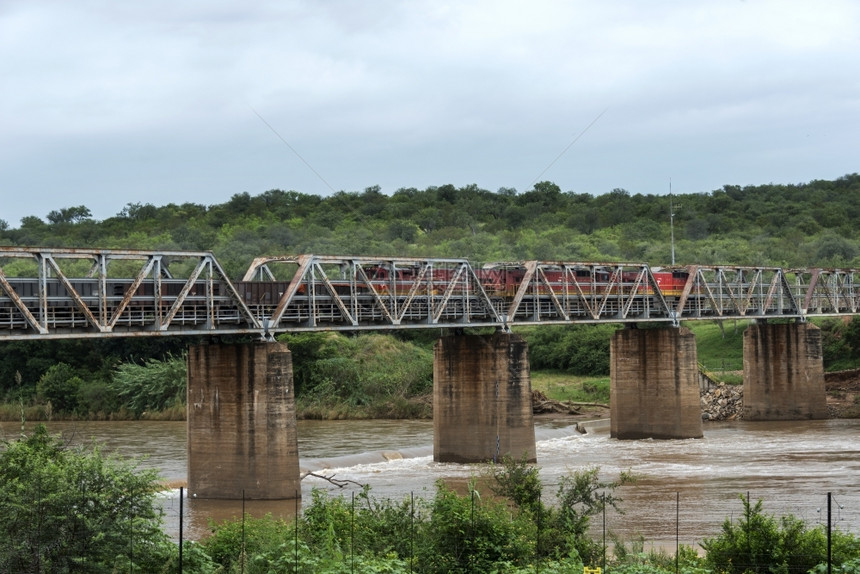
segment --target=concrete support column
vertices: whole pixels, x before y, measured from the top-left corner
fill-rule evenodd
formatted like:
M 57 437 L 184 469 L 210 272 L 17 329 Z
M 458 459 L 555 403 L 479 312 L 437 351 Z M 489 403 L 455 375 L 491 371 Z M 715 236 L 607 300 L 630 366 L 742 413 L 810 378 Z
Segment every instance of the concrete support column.
M 518 460 L 524 456 L 530 462 L 536 461 L 536 454 L 527 343 L 518 335 L 498 332 L 490 336 L 476 335 L 456 335 L 439 338 L 434 349 L 434 461 L 463 463 L 497 461 L 506 455 Z
M 808 323 L 774 324 L 754 323 L 744 333 L 744 402 L 743 417 L 747 420 L 794 420 L 827 418 L 821 335 L 820 328 Z
M 612 437 L 620 439 L 639 439 L 644 438 L 667 439 L 699 438 L 703 437 L 698 374 L 697 354 L 694 334 L 684 328 L 630 329 L 626 328 L 615 332 L 611 340 L 611 377 L 610 400 L 611 415 L 610 430 Z
M 190 347 L 188 355 L 187 403 L 188 447 L 188 495 L 200 498 L 233 499 L 249 499 L 290 499 L 301 493 L 291 354 L 284 343 L 260 343 L 232 345 L 212 344 Z

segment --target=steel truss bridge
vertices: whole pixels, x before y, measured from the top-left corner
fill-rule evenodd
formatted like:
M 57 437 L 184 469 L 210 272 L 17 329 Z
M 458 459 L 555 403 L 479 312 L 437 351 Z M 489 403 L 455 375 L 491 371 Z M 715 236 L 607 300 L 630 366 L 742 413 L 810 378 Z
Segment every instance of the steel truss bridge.
M 343 331 L 418 328 L 496 327 L 506 330 L 517 325 L 661 322 L 676 325 L 682 320 L 747 319 L 792 319 L 804 322 L 808 317 L 858 314 L 860 290 L 851 269 L 785 269 L 773 267 L 691 266 L 662 269 L 639 263 L 554 262 L 533 261 L 498 264 L 475 269 L 466 259 L 345 257 L 308 255 L 254 259 L 241 281 L 231 281 L 211 252 L 0 247 L 0 340 L 63 338 L 251 334 L 267 338 L 282 332 L 337 330 Z

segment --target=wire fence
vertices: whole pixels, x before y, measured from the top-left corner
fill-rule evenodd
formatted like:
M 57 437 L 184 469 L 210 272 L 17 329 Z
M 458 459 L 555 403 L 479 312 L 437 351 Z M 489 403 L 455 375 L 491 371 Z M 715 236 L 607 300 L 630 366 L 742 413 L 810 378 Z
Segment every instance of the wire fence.
M 591 517 L 589 536 L 604 550 L 600 559 L 583 566 L 610 574 L 620 558 L 628 562 L 644 555 L 661 556 L 663 562 L 675 560 L 675 571 L 680 569 L 679 559 L 687 547 L 703 557 L 705 550 L 700 543 L 719 536 L 725 522 L 741 530 L 760 528 L 762 523 L 751 519 L 743 504 L 743 497 L 754 507 L 757 501 L 754 492 L 726 493 L 724 513 L 720 516 L 703 515 L 694 498 L 688 499 L 680 492 L 666 492 L 658 508 L 652 499 L 645 508 L 625 506 L 623 513 L 609 507 Z M 225 500 L 215 501 L 186 500 L 181 489 L 178 496 L 165 501 L 165 516 L 175 541 L 204 540 L 211 531 L 211 522 L 202 530 L 198 527 L 213 509 L 220 520 L 232 520 L 242 525 L 242 551 L 234 560 L 241 565 L 248 557 L 244 551 L 245 523 L 268 514 L 294 526 L 289 530 L 295 539 L 284 549 L 294 553 L 294 572 L 304 572 L 300 551 L 315 554 L 325 552 L 327 548 L 304 547 L 299 537 L 302 508 L 313 504 L 307 500 L 271 501 Z M 765 500 L 762 515 L 775 518 L 777 526 L 782 516 L 792 516 L 803 522 L 808 529 L 819 529 L 828 539 L 828 553 L 805 554 L 799 546 L 791 557 L 799 563 L 830 564 L 830 542 L 833 536 L 858 536 L 860 529 L 860 490 L 847 490 Z M 354 565 L 356 557 L 367 551 L 355 536 L 356 513 L 367 503 L 352 492 L 333 496 L 344 500 L 349 513 L 345 560 Z M 774 557 L 772 549 L 751 547 L 746 557 L 749 562 L 734 561 L 733 565 L 741 571 L 746 568 L 754 572 L 766 571 Z M 429 518 L 420 508 L 414 493 L 409 493 L 410 523 L 400 534 L 414 551 L 418 523 Z M 461 530 L 465 547 L 470 545 L 469 536 L 476 533 L 474 508 L 488 503 L 489 497 L 472 494 L 473 511 L 464 516 Z M 535 519 L 534 538 L 528 542 L 535 548 L 541 547 L 540 536 L 547 526 L 539 524 L 539 513 Z M 400 556 L 411 569 L 416 566 L 414 553 Z M 746 531 L 747 540 L 755 541 L 758 533 Z M 854 559 L 860 561 L 860 541 L 857 542 Z M 539 571 L 541 561 L 535 560 L 534 571 Z

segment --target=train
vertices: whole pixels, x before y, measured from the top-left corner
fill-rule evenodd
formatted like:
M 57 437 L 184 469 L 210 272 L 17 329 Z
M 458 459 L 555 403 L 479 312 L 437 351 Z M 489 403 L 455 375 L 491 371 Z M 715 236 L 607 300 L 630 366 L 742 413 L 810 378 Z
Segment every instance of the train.
M 389 267 L 385 265 L 374 264 L 361 267 L 363 277 L 358 277 L 354 280 L 343 278 L 329 281 L 329 285 L 340 295 L 370 293 L 370 286 L 377 294 L 407 296 L 418 283 L 422 288 L 422 293 L 441 294 L 455 281 L 466 283 L 467 278 L 453 268 L 439 268 L 428 271 L 418 266 Z M 542 269 L 542 280 L 537 282 L 536 293 L 547 296 L 551 291 L 556 295 L 573 294 L 577 288 L 583 294 L 597 294 L 628 293 L 635 288 L 638 294 L 655 295 L 650 283 L 640 280 L 639 271 L 614 271 L 608 266 L 585 266 L 566 269 L 561 266 L 548 265 Z M 475 270 L 475 276 L 486 294 L 494 298 L 512 298 L 518 293 L 529 272 L 524 264 L 494 263 Z M 688 282 L 689 274 L 686 268 L 652 272 L 654 280 L 664 297 L 679 297 Z M 246 296 L 247 301 L 270 299 L 282 293 L 288 286 L 287 282 L 275 282 L 243 281 L 236 284 L 238 291 Z M 329 287 L 321 282 L 316 285 L 316 294 L 327 294 Z M 298 287 L 297 295 L 307 295 L 308 286 L 304 283 Z
M 621 309 L 621 299 L 634 299 L 638 309 L 657 307 L 654 283 L 667 302 L 681 295 L 690 277 L 685 269 L 660 270 L 652 272 L 653 282 L 645 281 L 639 270 L 609 265 L 568 266 L 545 264 L 538 269 L 515 263 L 488 264 L 469 273 L 454 264 L 431 266 L 403 264 L 396 265 L 373 263 L 332 271 L 331 276 L 304 280 L 294 287 L 294 307 L 282 319 L 294 323 L 306 321 L 316 312 L 325 323 L 336 324 L 341 312 L 332 292 L 350 304 L 363 321 L 376 322 L 386 320 L 386 314 L 377 303 L 380 298 L 402 300 L 423 296 L 438 300 L 457 292 L 459 302 L 452 304 L 450 318 L 465 312 L 464 295 L 487 302 L 501 315 L 519 294 L 526 300 L 518 313 L 552 312 L 553 297 L 607 298 L 609 309 Z M 238 324 L 243 321 L 243 311 L 236 301 L 236 294 L 256 318 L 262 319 L 270 316 L 290 288 L 291 281 L 233 281 L 234 292 L 226 281 L 199 279 L 189 285 L 186 279 L 163 278 L 158 284 L 150 278 L 143 280 L 130 295 L 133 279 L 107 278 L 103 285 L 98 278 L 47 278 L 43 280 L 6 277 L 11 293 L 0 285 L 0 329 L 17 329 L 31 326 L 21 309 L 26 307 L 35 318 L 39 316 L 43 296 L 46 306 L 47 323 L 77 330 L 92 323 L 92 317 L 123 315 L 114 325 L 129 329 L 146 328 L 169 316 L 172 325 Z M 434 304 L 417 305 L 411 320 L 421 322 Z M 585 304 L 577 303 L 570 308 L 583 317 L 588 311 Z M 529 290 L 520 289 L 530 275 Z M 160 290 L 158 304 L 155 296 L 156 284 Z M 486 297 L 479 293 L 476 283 L 480 285 Z

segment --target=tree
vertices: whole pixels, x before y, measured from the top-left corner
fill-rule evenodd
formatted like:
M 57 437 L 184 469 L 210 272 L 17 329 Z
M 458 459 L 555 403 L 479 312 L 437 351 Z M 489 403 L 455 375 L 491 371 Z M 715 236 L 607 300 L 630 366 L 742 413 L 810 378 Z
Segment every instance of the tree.
M 51 403 L 53 409 L 59 412 L 73 412 L 77 404 L 77 392 L 83 381 L 79 378 L 68 364 L 61 362 L 50 367 L 40 379 L 37 385 L 37 393 L 40 399 Z
M 0 456 L 0 572 L 99 572 L 124 571 L 159 572 L 175 551 L 167 535 L 163 532 L 161 511 L 154 504 L 158 489 L 156 470 L 139 470 L 130 462 L 103 456 L 98 448 L 67 448 L 59 438 L 50 436 L 44 425 L 38 425 L 30 436 L 4 444 L 5 450 Z
M 184 358 L 169 357 L 164 361 L 150 359 L 143 365 L 132 363 L 124 363 L 117 368 L 112 385 L 113 390 L 125 401 L 129 409 L 139 416 L 144 412 L 150 410 L 162 410 L 175 406 L 184 404 L 186 384 L 186 363 Z
M 70 223 L 78 223 L 90 219 L 92 215 L 90 209 L 82 205 L 80 206 L 70 207 L 52 211 L 47 215 L 47 219 L 53 224 Z

